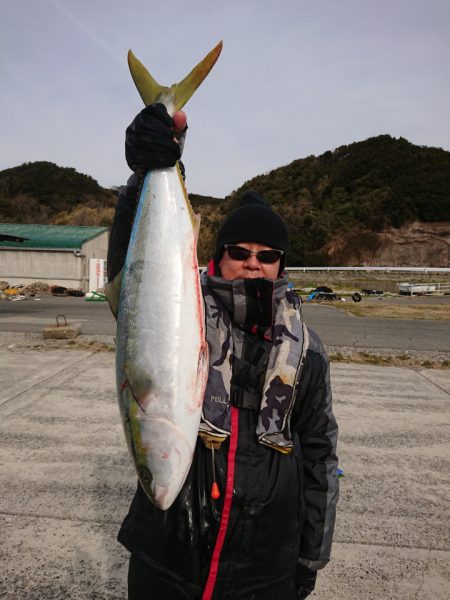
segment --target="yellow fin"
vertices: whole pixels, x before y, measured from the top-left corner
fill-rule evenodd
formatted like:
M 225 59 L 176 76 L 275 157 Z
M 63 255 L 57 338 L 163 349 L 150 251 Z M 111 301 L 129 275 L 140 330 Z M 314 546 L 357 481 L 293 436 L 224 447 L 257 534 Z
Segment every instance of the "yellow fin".
M 128 63 L 131 75 L 138 91 L 145 105 L 147 106 L 159 100 L 169 92 L 169 88 L 161 85 L 154 79 L 145 67 L 134 55 L 130 49 L 128 55 Z
M 112 313 L 117 320 L 117 314 L 120 294 L 122 278 L 123 270 L 121 270 L 116 277 L 112 281 L 105 284 L 104 288 L 104 292 Z
M 176 166 L 179 179 L 181 187 L 182 187 L 186 203 L 187 209 L 188 209 L 192 224 L 196 243 L 198 243 L 199 234 L 200 230 L 201 214 L 199 213 L 194 213 L 191 205 L 189 199 L 188 193 L 186 189 L 180 167 L 178 161 Z
M 195 240 L 197 244 L 198 242 L 200 229 L 201 221 L 201 214 L 199 213 L 193 213 L 193 220 L 194 230 Z
M 214 49 L 209 52 L 203 60 L 198 63 L 196 67 L 180 82 L 175 87 L 175 95 L 174 110 L 176 111 L 181 109 L 187 102 L 209 73 L 220 55 L 224 43 L 219 42 Z
M 210 51 L 182 81 L 169 87 L 160 85 L 151 75 L 141 62 L 135 57 L 130 49 L 128 53 L 128 63 L 133 80 L 143 101 L 146 106 L 158 101 L 163 103 L 171 114 L 183 107 L 211 70 L 218 58 L 222 49 L 222 42 L 219 42 L 214 49 Z

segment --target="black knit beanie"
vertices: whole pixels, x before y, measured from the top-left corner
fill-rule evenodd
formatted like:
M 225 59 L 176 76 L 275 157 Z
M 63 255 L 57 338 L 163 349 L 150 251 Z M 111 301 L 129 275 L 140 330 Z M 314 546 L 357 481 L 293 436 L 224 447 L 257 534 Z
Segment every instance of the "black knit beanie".
M 253 191 L 247 191 L 242 196 L 240 206 L 229 215 L 221 226 L 217 235 L 214 261 L 217 268 L 224 251 L 224 244 L 231 244 L 243 242 L 263 244 L 286 252 L 281 258 L 280 273 L 284 270 L 289 241 L 287 227 L 283 219 L 270 208 L 266 200 Z

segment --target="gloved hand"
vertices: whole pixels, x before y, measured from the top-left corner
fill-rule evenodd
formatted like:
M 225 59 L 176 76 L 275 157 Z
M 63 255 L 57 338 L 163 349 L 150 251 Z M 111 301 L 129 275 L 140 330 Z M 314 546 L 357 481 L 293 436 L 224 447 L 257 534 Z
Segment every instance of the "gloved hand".
M 312 593 L 315 587 L 317 572 L 302 565 L 298 563 L 296 571 L 296 577 L 298 600 L 303 600 Z
M 166 108 L 163 104 L 157 103 L 148 106 L 137 115 L 126 131 L 125 148 L 126 161 L 133 171 L 147 170 L 174 166 L 181 156 L 185 133 L 187 127 L 183 127 L 180 132 L 174 125 L 174 121 L 168 113 Z M 183 115 L 185 124 L 185 114 L 180 112 L 176 116 Z M 177 126 L 180 121 L 177 117 Z

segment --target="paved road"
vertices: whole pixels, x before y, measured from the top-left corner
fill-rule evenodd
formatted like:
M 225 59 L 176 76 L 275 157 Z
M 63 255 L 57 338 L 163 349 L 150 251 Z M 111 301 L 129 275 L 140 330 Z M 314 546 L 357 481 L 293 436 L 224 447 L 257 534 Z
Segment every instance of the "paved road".
M 123 600 L 126 596 L 127 552 L 116 542 L 117 529 L 127 510 L 135 487 L 135 474 L 127 454 L 114 390 L 114 357 L 111 353 L 53 350 L 48 351 L 0 349 L 0 599 L 5 600 Z M 450 484 L 449 429 L 450 372 L 442 370 L 417 371 L 403 368 L 332 364 L 332 380 L 335 408 L 340 427 L 339 458 L 346 475 L 342 481 L 332 562 L 320 573 L 314 598 L 341 600 L 448 600 L 450 592 L 448 577 L 449 557 Z
M 450 352 L 450 322 L 437 321 L 361 318 L 352 316 L 329 306 L 305 303 L 303 307 L 305 320 L 320 336 L 326 346 L 335 347 L 344 346 L 367 350 L 388 349 Z M 4 301 L 0 303 L 0 331 L 40 332 L 46 325 L 54 324 L 56 314 L 65 314 L 69 321 L 82 323 L 82 334 L 115 335 L 115 323 L 106 302 L 89 302 L 82 298 L 42 296 L 40 300 L 29 299 L 24 301 L 12 302 Z M 390 300 L 396 303 L 436 302 L 436 298 L 420 299 L 399 298 Z M 450 302 L 450 297 L 440 298 L 440 302 Z M 365 300 L 379 302 L 378 299 Z
M 31 298 L 23 301 L 10 302 L 6 301 L 0 302 L 0 331 L 39 332 L 46 326 L 55 324 L 55 317 L 60 314 L 64 314 L 69 322 L 78 322 L 82 324 L 82 333 L 92 335 L 115 335 L 115 321 L 106 302 L 94 302 L 88 301 L 84 298 L 43 296 L 39 300 Z
M 332 307 L 316 305 L 304 305 L 304 311 L 305 321 L 319 334 L 326 346 L 346 346 L 365 350 L 388 349 L 450 352 L 450 322 L 438 321 L 367 318 L 355 317 Z

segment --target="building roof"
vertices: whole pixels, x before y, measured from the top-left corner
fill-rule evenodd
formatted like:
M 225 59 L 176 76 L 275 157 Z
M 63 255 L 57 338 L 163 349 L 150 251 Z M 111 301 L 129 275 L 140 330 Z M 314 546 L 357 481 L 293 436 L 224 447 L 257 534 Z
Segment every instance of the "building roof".
M 80 226 L 44 225 L 30 224 L 0 224 L 0 247 L 22 248 L 61 249 L 81 249 L 84 243 L 108 231 L 108 227 Z M 24 238 L 23 241 L 14 241 L 5 237 Z M 2 233 L 4 237 L 2 240 Z

